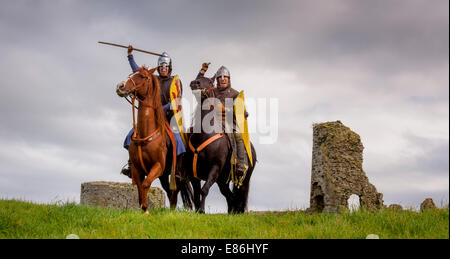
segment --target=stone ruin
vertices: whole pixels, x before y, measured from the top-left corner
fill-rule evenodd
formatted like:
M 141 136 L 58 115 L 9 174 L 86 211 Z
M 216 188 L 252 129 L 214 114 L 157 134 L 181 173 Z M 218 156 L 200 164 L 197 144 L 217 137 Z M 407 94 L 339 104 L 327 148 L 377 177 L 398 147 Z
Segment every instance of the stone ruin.
M 363 159 L 363 146 L 360 139 L 360 136 L 341 123 L 340 121 L 315 124 L 313 126 L 313 144 L 312 165 L 311 186 L 310 205 L 309 212 L 324 212 L 339 213 L 342 207 L 348 208 L 348 200 L 353 194 L 359 196 L 360 206 L 372 210 L 381 209 L 383 206 L 383 193 L 378 193 L 374 185 L 370 184 L 368 179 L 362 167 Z
M 101 182 L 92 182 L 82 183 L 81 187 L 80 204 L 84 205 L 105 207 L 106 208 L 129 209 L 139 209 L 137 186 L 129 183 L 107 182 L 99 181 Z M 153 187 L 149 189 L 148 196 L 150 208 L 165 208 L 165 193 L 159 188 Z
M 393 204 L 389 205 L 388 209 L 395 211 L 402 211 L 403 209 L 403 207 L 399 204 Z
M 421 203 L 420 207 L 420 211 L 423 212 L 427 210 L 432 210 L 437 208 L 432 198 L 427 198 Z

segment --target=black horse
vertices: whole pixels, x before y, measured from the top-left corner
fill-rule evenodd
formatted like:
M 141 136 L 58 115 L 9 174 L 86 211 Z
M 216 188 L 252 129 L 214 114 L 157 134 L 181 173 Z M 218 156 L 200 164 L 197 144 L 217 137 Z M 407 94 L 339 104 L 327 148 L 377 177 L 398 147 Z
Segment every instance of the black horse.
M 214 132 L 212 133 L 205 132 L 203 127 L 201 127 L 201 133 L 189 133 L 188 138 L 190 142 L 190 146 L 187 150 L 185 163 L 186 169 L 194 190 L 194 205 L 197 212 L 205 213 L 205 200 L 209 192 L 210 187 L 217 182 L 221 193 L 225 196 L 228 207 L 228 213 L 244 213 L 247 209 L 250 180 L 252 174 L 256 163 L 256 152 L 252 144 L 251 147 L 254 166 L 250 165 L 243 183 L 239 188 L 234 184 L 231 192 L 229 183 L 231 166 L 232 148 L 230 141 L 226 134 Z M 192 91 L 199 90 L 201 93 L 201 100 L 200 107 L 205 99 L 212 97 L 210 94 L 214 86 L 211 79 L 204 77 L 200 77 L 190 83 Z M 205 123 L 204 118 L 216 108 L 212 104 L 209 110 L 200 109 L 200 114 L 194 114 L 194 121 L 200 116 L 202 122 Z M 198 149 L 201 145 L 216 136 L 217 138 L 206 146 L 201 151 L 195 152 L 191 148 Z M 195 153 L 197 153 L 196 168 L 193 167 Z M 202 187 L 201 180 L 206 181 Z M 212 117 L 210 123 L 214 123 Z

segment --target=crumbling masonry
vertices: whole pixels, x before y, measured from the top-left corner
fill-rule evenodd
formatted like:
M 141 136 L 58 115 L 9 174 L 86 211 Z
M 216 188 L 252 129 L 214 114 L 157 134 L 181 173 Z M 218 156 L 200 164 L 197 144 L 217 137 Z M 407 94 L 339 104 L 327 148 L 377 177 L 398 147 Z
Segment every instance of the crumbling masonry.
M 359 196 L 361 206 L 371 210 L 379 209 L 383 207 L 382 193 L 378 193 L 374 185 L 370 184 L 367 177 L 362 168 L 363 158 L 363 147 L 359 135 L 353 132 L 339 121 L 323 123 L 313 125 L 313 143 L 312 166 L 311 185 L 310 206 L 309 211 L 314 212 L 327 212 L 338 213 L 342 207 L 348 207 L 347 201 L 352 194 Z

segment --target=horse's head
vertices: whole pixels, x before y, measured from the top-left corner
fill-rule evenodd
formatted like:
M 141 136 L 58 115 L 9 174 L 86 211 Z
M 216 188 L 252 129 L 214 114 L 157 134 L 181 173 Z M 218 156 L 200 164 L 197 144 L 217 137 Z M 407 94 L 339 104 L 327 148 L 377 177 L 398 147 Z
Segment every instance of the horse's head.
M 165 131 L 164 127 L 166 120 L 163 108 L 161 103 L 160 90 L 160 85 L 157 76 L 153 74 L 157 67 L 150 70 L 143 66 L 140 69 L 128 76 L 128 78 L 117 85 L 116 92 L 120 97 L 126 97 L 131 96 L 133 107 L 136 99 L 139 101 L 139 108 L 144 107 L 151 108 L 154 110 L 154 114 L 157 127 L 160 133 L 163 135 Z M 144 113 L 147 118 L 152 113 Z M 133 115 L 134 113 L 134 106 L 133 108 Z
M 154 68 L 149 70 L 143 66 L 140 69 L 128 76 L 128 78 L 117 85 L 116 92 L 120 97 L 126 97 L 132 95 L 136 96 L 140 99 L 144 100 L 148 94 L 151 87 L 159 82 L 153 74 L 156 68 Z
M 196 90 L 202 90 L 209 89 L 214 87 L 214 82 L 212 79 L 205 77 L 200 77 L 190 83 L 190 86 L 193 91 Z

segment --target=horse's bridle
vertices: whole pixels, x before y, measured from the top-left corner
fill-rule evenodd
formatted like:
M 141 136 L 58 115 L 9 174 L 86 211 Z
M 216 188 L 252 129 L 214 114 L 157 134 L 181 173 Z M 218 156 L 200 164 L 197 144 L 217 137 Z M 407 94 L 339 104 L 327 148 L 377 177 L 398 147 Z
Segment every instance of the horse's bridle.
M 145 103 L 143 99 L 142 101 L 137 95 L 137 93 L 138 89 L 142 87 L 145 83 L 145 82 L 150 80 L 150 77 L 145 77 L 142 75 L 141 75 L 139 71 L 137 71 L 129 75 L 127 81 L 125 81 L 125 86 L 130 80 L 133 84 L 134 86 L 134 88 L 131 92 L 130 90 L 130 94 L 132 94 L 132 99 L 136 99 L 146 106 L 150 107 L 154 109 L 154 107 Z M 135 81 L 132 77 L 137 74 L 138 74 L 146 79 L 138 86 Z M 148 96 L 149 88 L 147 88 L 147 94 L 146 92 L 145 96 Z M 134 103 L 133 106 L 134 108 Z

